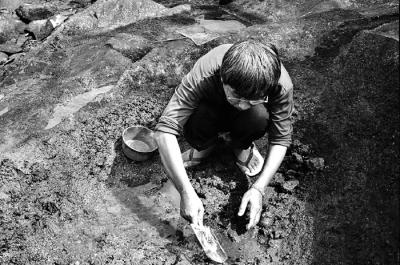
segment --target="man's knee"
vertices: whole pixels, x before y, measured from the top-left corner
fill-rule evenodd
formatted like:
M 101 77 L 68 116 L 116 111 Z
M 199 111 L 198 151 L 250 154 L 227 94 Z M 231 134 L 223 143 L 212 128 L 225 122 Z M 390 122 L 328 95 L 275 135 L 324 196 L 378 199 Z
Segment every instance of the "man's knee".
M 253 130 L 264 134 L 267 128 L 269 119 L 269 114 L 267 110 L 264 105 L 260 104 L 255 106 L 254 106 L 247 110 L 243 112 L 243 116 L 241 117 L 241 121 L 243 121 L 242 126 L 245 124 Z

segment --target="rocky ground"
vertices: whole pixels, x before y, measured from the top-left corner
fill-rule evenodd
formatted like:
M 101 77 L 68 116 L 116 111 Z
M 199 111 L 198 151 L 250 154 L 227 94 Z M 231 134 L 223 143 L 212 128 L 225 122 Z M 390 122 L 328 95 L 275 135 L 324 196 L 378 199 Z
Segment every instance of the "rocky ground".
M 206 206 L 205 223 L 212 227 L 229 256 L 228 264 L 399 264 L 399 181 L 399 55 L 398 2 L 385 0 L 306 1 L 302 0 L 257 1 L 239 0 L 231 2 L 200 1 L 100 0 L 51 1 L 37 0 L 0 0 L 0 264 L 210 264 L 185 220 L 180 219 L 176 194 L 168 181 L 158 155 L 143 163 L 134 163 L 124 156 L 121 149 L 121 132 L 130 125 L 143 125 L 153 128 L 176 85 L 200 56 L 219 44 L 251 38 L 272 42 L 277 45 L 295 86 L 294 140 L 284 162 L 267 191 L 261 221 L 255 229 L 245 232 L 246 219 L 236 216 L 241 197 L 251 182 L 235 167 L 228 146 L 222 144 L 206 164 L 190 170 L 191 182 Z M 204 44 L 198 45 L 178 32 L 189 32 L 201 28 Z M 265 155 L 267 144 L 265 136 L 256 143 Z M 188 148 L 187 143 L 180 139 L 181 149 Z M 229 27 L 234 19 L 241 27 Z

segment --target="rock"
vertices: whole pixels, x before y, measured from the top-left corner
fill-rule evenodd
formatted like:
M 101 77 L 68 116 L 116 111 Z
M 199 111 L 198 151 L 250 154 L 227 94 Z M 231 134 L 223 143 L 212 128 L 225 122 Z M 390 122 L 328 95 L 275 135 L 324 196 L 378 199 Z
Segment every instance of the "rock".
M 62 24 L 68 17 L 68 16 L 58 14 L 54 16 L 49 19 L 49 21 L 51 24 L 53 28 L 55 28 Z
M 235 231 L 230 228 L 229 228 L 227 232 L 228 236 L 235 242 L 237 243 L 241 241 L 241 239 L 239 235 L 238 235 L 236 231 Z
M 9 55 L 17 53 L 22 52 L 22 47 L 15 44 L 7 43 L 4 44 L 0 44 L 0 52 L 1 52 L 5 53 Z
M 292 180 L 288 181 L 287 180 L 284 184 L 283 182 L 282 188 L 287 191 L 291 192 L 299 185 L 299 181 L 297 180 Z
M 135 61 L 143 57 L 151 48 L 148 40 L 140 36 L 133 35 L 124 33 L 121 33 L 110 39 L 106 44 L 112 48 L 120 52 L 127 57 L 134 61 Z
M 345 8 L 346 6 L 344 3 L 344 1 L 327 0 L 319 2 L 317 4 L 311 7 L 308 7 L 307 12 L 301 16 L 303 17 L 311 15 L 329 11 L 335 9 L 341 8 Z
M 178 265 L 189 265 L 192 263 L 184 256 L 186 255 L 181 254 L 180 255 L 176 257 L 176 262 L 173 264 Z
M 229 182 L 229 189 L 232 190 L 236 189 L 237 185 L 237 183 L 233 181 Z
M 8 59 L 8 55 L 2 52 L 0 52 L 0 64 L 1 64 L 5 63 Z M 0 100 L 1 100 L 3 95 L 0 95 Z
M 1 191 L 0 192 L 0 201 L 9 201 L 10 200 L 10 196 L 7 194 Z
M 21 0 L 0 0 L 0 9 L 12 10 L 13 11 L 23 3 L 23 1 Z
M 73 0 L 69 2 L 72 4 L 76 4 L 80 6 L 81 7 L 85 7 L 89 6 L 92 2 L 95 2 L 91 0 Z
M 303 144 L 298 140 L 294 140 L 293 142 L 293 146 L 296 153 L 302 155 L 302 156 L 306 156 L 309 155 L 311 149 L 309 145 Z
M 303 163 L 303 157 L 299 154 L 295 152 L 293 153 L 292 154 L 292 158 L 294 161 L 295 162 L 301 164 Z
M 0 44 L 8 41 L 13 38 L 17 38 L 19 34 L 24 32 L 26 25 L 21 21 L 11 16 L 0 16 Z
M 134 0 L 136 1 L 128 0 L 101 0 L 90 6 L 88 11 L 94 13 L 98 19 L 98 27 L 103 28 L 115 28 L 121 26 L 127 25 L 142 19 L 149 17 L 156 17 L 159 12 L 167 10 L 164 6 L 155 2 L 148 0 Z
M 272 198 L 274 198 L 277 194 L 277 192 L 276 192 L 274 187 L 268 186 L 267 186 L 264 191 L 265 192 L 265 196 L 263 196 L 264 205 L 265 204 L 267 205 L 269 200 Z
M 268 228 L 268 227 L 272 226 L 273 222 L 273 218 L 265 216 L 266 217 L 261 218 L 260 223 L 259 221 L 260 226 L 264 228 Z
M 365 31 L 374 34 L 380 35 L 385 37 L 392 38 L 395 40 L 399 41 L 399 24 L 397 20 L 396 22 L 388 23 L 369 31 Z
M 13 54 L 9 56 L 8 62 L 11 62 L 23 55 L 23 53 L 15 53 L 17 54 Z
M 20 35 L 17 40 L 16 45 L 22 47 L 29 38 L 28 37 L 24 35 Z
M 66 24 L 66 32 L 69 34 L 78 34 L 86 32 L 92 30 L 96 28 L 98 23 L 97 19 L 94 15 L 94 13 L 89 13 L 84 11 L 79 13 L 72 16 L 71 17 Z
M 322 170 L 324 167 L 324 159 L 322 158 L 311 158 L 307 160 L 306 159 L 306 163 L 309 169 L 314 170 Z
M 163 12 L 170 10 L 162 5 L 150 0 L 100 0 L 88 7 L 83 11 L 76 14 L 71 17 L 66 24 L 66 29 L 69 34 L 80 34 L 94 29 L 107 30 L 113 29 L 118 27 L 125 26 L 146 18 L 154 17 L 158 17 L 165 14 Z
M 163 16 L 171 16 L 173 15 L 191 11 L 191 6 L 188 4 L 181 4 L 183 5 L 179 5 L 172 8 L 161 11 L 160 15 Z
M 42 20 L 47 19 L 54 15 L 55 15 L 56 11 L 55 7 L 51 5 L 37 5 L 25 4 L 23 5 L 22 5 L 16 9 L 16 13 L 21 19 L 22 20 L 28 23 L 32 21 L 38 20 Z
M 32 21 L 28 26 L 27 31 L 31 32 L 37 40 L 42 40 L 50 35 L 54 29 L 54 28 L 52 24 L 49 20 L 35 20 L 37 21 Z
M 282 239 L 273 239 L 269 241 L 269 243 L 270 247 L 275 248 L 281 248 L 283 241 Z
M 276 186 L 281 184 L 284 183 L 285 180 L 283 174 L 281 173 L 276 173 L 270 183 L 271 186 Z

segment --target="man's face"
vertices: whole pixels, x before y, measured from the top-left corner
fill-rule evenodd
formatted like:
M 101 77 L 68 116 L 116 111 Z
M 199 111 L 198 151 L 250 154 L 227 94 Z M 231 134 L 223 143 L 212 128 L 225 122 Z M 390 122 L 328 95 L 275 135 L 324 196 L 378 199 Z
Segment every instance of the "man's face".
M 224 84 L 223 83 L 223 88 L 228 102 L 234 107 L 239 110 L 246 110 L 252 107 L 253 106 L 267 102 L 267 99 L 251 100 L 241 98 L 236 94 L 234 90 L 230 85 Z

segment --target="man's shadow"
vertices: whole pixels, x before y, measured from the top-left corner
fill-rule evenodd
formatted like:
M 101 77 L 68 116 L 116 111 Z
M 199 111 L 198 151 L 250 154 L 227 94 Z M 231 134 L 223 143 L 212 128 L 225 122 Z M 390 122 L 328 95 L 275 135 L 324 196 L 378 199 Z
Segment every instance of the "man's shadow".
M 171 241 L 171 243 L 177 244 L 182 241 L 182 234 L 179 230 L 176 224 L 173 224 L 167 219 L 173 215 L 172 211 L 174 211 L 173 207 L 168 203 L 160 204 L 165 206 L 164 208 L 160 206 L 159 202 L 161 198 L 159 192 L 163 184 L 166 180 L 158 155 L 156 154 L 146 161 L 140 162 L 135 162 L 126 157 L 122 151 L 122 139 L 120 138 L 114 143 L 115 157 L 111 170 L 107 180 L 107 184 L 113 191 L 113 195 L 133 213 L 137 216 L 140 221 L 145 222 L 149 224 L 156 229 L 160 236 Z M 169 216 L 165 216 L 165 212 L 169 212 Z

